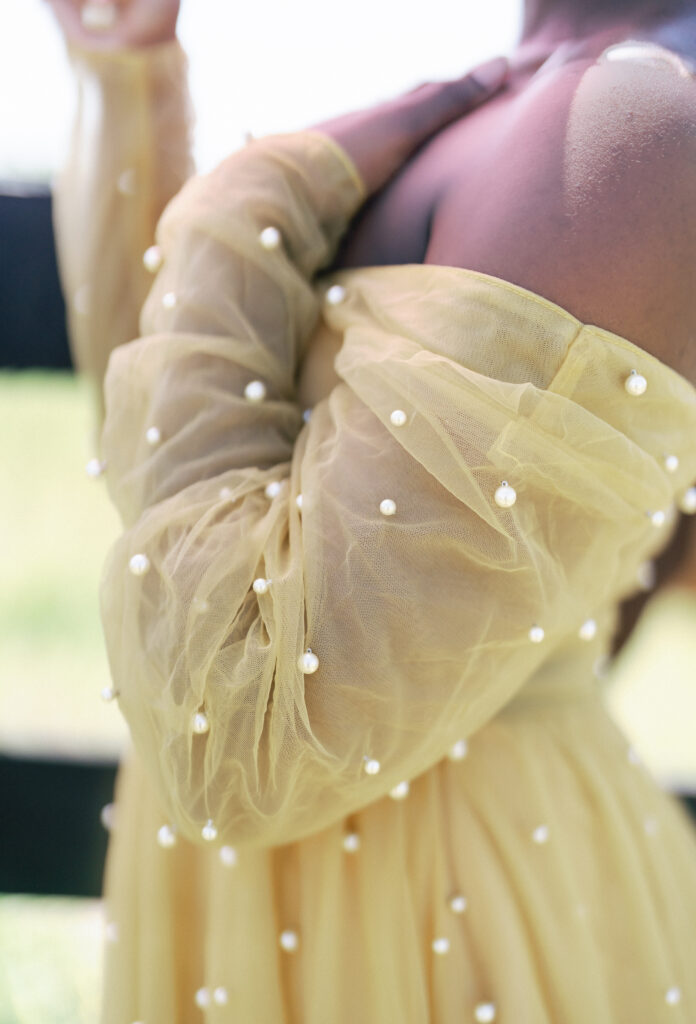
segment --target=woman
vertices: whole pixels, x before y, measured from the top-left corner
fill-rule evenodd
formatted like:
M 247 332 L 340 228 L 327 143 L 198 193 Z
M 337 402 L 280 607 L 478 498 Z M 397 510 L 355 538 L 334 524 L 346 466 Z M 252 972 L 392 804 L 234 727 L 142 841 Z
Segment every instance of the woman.
M 688 1021 L 696 1015 L 693 926 L 696 903 L 696 840 L 682 809 L 647 774 L 605 712 L 592 668 L 610 647 L 620 602 L 637 589 L 643 563 L 665 549 L 681 510 L 694 512 L 696 406 L 692 269 L 694 233 L 693 4 L 530 2 L 506 86 L 472 111 L 472 84 L 416 90 L 404 99 L 297 134 L 256 140 L 204 178 L 193 178 L 167 208 L 145 262 L 158 272 L 141 316 L 141 339 L 114 349 L 108 364 L 102 449 L 107 481 L 126 528 L 106 564 L 100 598 L 115 691 L 135 742 L 120 774 L 106 879 L 109 931 L 103 1020 L 108 1022 L 221 1020 L 290 1024 L 504 1022 L 519 1024 Z M 92 249 L 122 260 L 150 209 L 157 134 L 123 131 L 130 88 L 156 94 L 181 57 L 166 46 L 151 53 L 86 56 L 117 138 L 149 138 L 132 166 L 102 146 L 102 226 Z M 85 263 L 61 218 L 67 284 L 85 300 L 72 313 L 78 353 L 86 324 L 140 292 L 122 283 L 134 269 Z M 79 134 L 60 198 L 64 217 L 81 168 Z M 185 119 L 174 104 L 164 136 L 182 154 Z M 163 106 L 137 105 L 157 121 Z

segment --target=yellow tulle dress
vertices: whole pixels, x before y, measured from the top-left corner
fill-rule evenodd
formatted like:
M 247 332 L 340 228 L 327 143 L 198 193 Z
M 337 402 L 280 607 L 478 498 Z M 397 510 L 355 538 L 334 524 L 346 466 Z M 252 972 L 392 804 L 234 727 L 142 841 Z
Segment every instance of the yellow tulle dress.
M 696 504 L 696 391 L 690 382 L 627 339 L 579 320 L 534 292 L 475 271 L 429 265 L 371 267 L 321 276 L 366 191 L 348 155 L 318 131 L 254 139 L 208 175 L 193 177 L 163 213 L 147 263 L 157 272 L 141 317 L 139 336 L 109 354 L 99 456 L 124 528 L 104 567 L 100 605 L 114 688 L 134 741 L 119 774 L 105 880 L 108 935 L 102 1024 L 481 1024 L 692 1024 L 696 1019 L 696 835 L 681 806 L 652 779 L 605 710 L 596 668 L 609 648 L 619 601 L 638 589 L 641 566 L 665 546 L 680 514 Z M 297 370 L 316 331 L 342 341 L 334 366 L 340 382 L 306 411 L 296 401 Z M 175 47 L 159 60 L 181 61 Z

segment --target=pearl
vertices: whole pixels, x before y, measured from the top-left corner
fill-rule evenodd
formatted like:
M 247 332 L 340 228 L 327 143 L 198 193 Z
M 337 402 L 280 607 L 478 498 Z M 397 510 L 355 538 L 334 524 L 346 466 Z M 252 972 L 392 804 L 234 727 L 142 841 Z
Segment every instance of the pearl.
M 171 848 L 176 844 L 177 839 L 175 826 L 167 824 L 160 827 L 157 834 L 157 840 L 159 845 L 163 848 Z
M 225 845 L 219 849 L 219 858 L 223 865 L 228 868 L 236 866 L 238 862 L 238 857 L 236 849 L 233 846 Z
M 343 838 L 342 844 L 345 851 L 351 853 L 358 851 L 360 847 L 360 837 L 357 833 L 351 832 L 353 833 L 347 833 Z
M 112 921 L 113 922 L 107 922 L 105 926 L 105 938 L 107 942 L 113 943 L 117 942 L 119 937 L 118 924 Z
M 496 490 L 494 496 L 494 500 L 497 505 L 502 508 L 509 508 L 513 506 L 517 499 L 517 495 L 515 489 L 508 484 L 507 481 L 502 481 L 501 485 Z
M 300 510 L 302 510 L 303 506 L 303 496 L 300 492 L 296 497 L 295 501 L 296 507 Z
M 149 445 L 154 446 L 158 444 L 161 440 L 161 433 L 158 427 L 154 426 L 148 428 L 146 432 L 146 440 Z
M 494 1003 L 481 1003 L 476 1006 L 474 1010 L 474 1018 L 477 1024 L 490 1024 L 496 1019 L 496 1009 Z
M 206 1008 L 210 1006 L 211 1001 L 211 997 L 209 989 L 205 987 L 202 987 L 197 990 L 194 997 L 196 1004 L 199 1008 Z
M 176 306 L 177 302 L 177 297 L 175 293 L 171 291 L 169 291 L 162 296 L 162 306 L 166 309 L 171 310 Z
M 266 396 L 266 387 L 263 381 L 257 380 L 252 380 L 244 387 L 244 394 L 246 399 L 251 402 L 261 402 Z
M 655 585 L 657 576 L 655 563 L 652 561 L 646 561 L 639 566 L 637 572 L 637 581 L 640 587 L 645 591 L 652 589 Z
M 379 508 L 381 513 L 385 516 L 390 516 L 395 514 L 396 510 L 396 503 L 391 499 L 387 499 L 381 500 Z
M 581 626 L 578 632 L 579 639 L 590 642 L 596 636 L 597 630 L 597 625 L 595 620 L 590 618 L 585 621 Z
M 203 839 L 208 842 L 212 842 L 217 838 L 218 832 L 212 820 L 213 819 L 208 819 L 206 823 L 202 828 L 201 833 Z
M 445 937 L 438 937 L 432 941 L 432 948 L 435 953 L 439 955 L 443 955 L 449 952 L 450 948 L 450 940 Z
M 677 1005 L 681 1000 L 681 990 L 676 986 L 674 986 L 669 988 L 665 994 L 665 1002 L 669 1005 Z
M 306 408 L 302 414 L 303 422 L 308 423 L 311 417 L 312 413 L 312 408 Z
M 548 841 L 549 837 L 549 827 L 544 824 L 534 829 L 532 836 L 533 841 L 538 844 L 542 844 Z
M 468 903 L 467 898 L 460 894 L 456 894 L 450 899 L 449 904 L 451 910 L 455 913 L 460 914 L 466 911 Z
M 263 594 L 267 593 L 270 587 L 272 581 L 270 579 L 260 578 L 256 578 L 252 584 L 254 592 L 258 594 Z
M 145 268 L 151 273 L 156 273 L 162 265 L 163 259 L 161 250 L 158 245 L 152 245 L 143 253 L 143 263 Z
M 390 417 L 391 423 L 395 426 L 403 426 L 407 421 L 407 414 L 402 409 L 396 409 L 391 412 Z
M 266 486 L 264 492 L 267 498 L 273 499 L 279 495 L 282 489 L 283 483 L 282 481 L 271 481 Z
M 232 489 L 226 486 L 225 486 L 220 489 L 219 494 L 219 498 L 222 500 L 229 500 L 232 496 Z
M 530 641 L 534 643 L 540 643 L 544 640 L 545 632 L 543 628 L 537 625 L 535 625 L 530 628 L 528 635 Z
M 365 757 L 364 762 L 365 760 L 364 768 L 365 772 L 369 775 L 374 775 L 378 774 L 381 768 L 380 762 L 373 758 Z
M 627 392 L 630 396 L 640 396 L 644 394 L 647 388 L 647 381 L 645 377 L 640 374 L 633 368 L 628 376 L 623 383 Z
M 400 782 L 390 790 L 389 795 L 393 800 L 403 800 L 409 795 L 410 785 L 406 779 Z
M 305 674 L 311 674 L 317 671 L 319 664 L 319 658 L 311 651 L 311 647 L 307 649 L 298 659 L 298 664 L 301 671 Z
M 461 739 L 456 741 L 449 750 L 447 756 L 450 761 L 458 761 L 462 760 L 467 756 L 468 750 L 468 743 L 466 739 Z
M 208 732 L 210 728 L 210 724 L 207 715 L 203 712 L 198 712 L 193 716 L 192 727 L 194 733 L 202 735 Z
M 217 986 L 213 991 L 213 1000 L 216 1005 L 226 1005 L 228 1001 L 228 993 L 226 988 L 222 986 Z
M 675 455 L 671 454 L 665 456 L 664 461 L 664 465 L 667 472 L 672 473 L 676 472 L 679 466 L 679 458 Z
M 679 508 L 683 513 L 691 515 L 696 514 L 696 486 L 692 486 L 683 494 L 679 502 Z
M 100 813 L 100 820 L 103 827 L 106 831 L 111 831 L 115 822 L 115 807 L 114 803 L 108 803 L 102 807 Z
M 280 941 L 281 948 L 287 952 L 292 952 L 296 951 L 299 945 L 299 937 L 296 931 L 290 929 L 286 929 L 281 933 L 279 941 Z
M 117 698 L 118 694 L 117 690 L 110 686 L 104 686 L 101 691 L 101 697 L 103 701 L 107 702 L 111 702 Z
M 649 517 L 653 526 L 657 527 L 661 527 L 665 524 L 666 520 L 666 513 L 662 510 L 657 510 L 649 514 Z
M 281 235 L 278 229 L 273 226 L 269 226 L 264 228 L 259 235 L 259 240 L 262 247 L 267 250 L 275 250 L 280 246 L 281 240 Z
M 646 835 L 652 836 L 656 835 L 659 829 L 659 824 L 657 820 L 653 817 L 649 817 L 644 820 L 643 825 Z
M 95 479 L 102 475 L 106 468 L 106 464 L 95 457 L 88 461 L 85 467 L 85 471 L 89 478 Z
M 150 567 L 150 562 L 148 556 L 142 553 L 138 553 L 133 555 L 129 561 L 129 568 L 132 574 L 137 576 L 141 576 L 147 573 Z
M 131 168 L 122 171 L 117 180 L 117 189 L 122 195 L 131 196 L 135 194 L 136 188 L 136 177 L 135 170 Z
M 332 286 L 327 290 L 325 298 L 327 303 L 331 305 L 337 305 L 344 301 L 346 294 L 345 288 L 337 284 Z

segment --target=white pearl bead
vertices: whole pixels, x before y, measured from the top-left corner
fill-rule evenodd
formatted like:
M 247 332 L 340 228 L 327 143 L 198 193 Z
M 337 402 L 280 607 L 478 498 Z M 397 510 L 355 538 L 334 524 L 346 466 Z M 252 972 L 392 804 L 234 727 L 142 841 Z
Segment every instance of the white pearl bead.
M 303 506 L 303 496 L 300 492 L 296 497 L 295 501 L 296 507 L 300 510 L 302 510 Z
M 201 830 L 201 834 L 203 839 L 208 842 L 212 842 L 217 838 L 218 832 L 212 820 L 213 819 L 208 819 L 206 823 Z
M 105 938 L 107 942 L 113 943 L 117 942 L 119 937 L 118 924 L 112 921 L 105 924 Z
M 468 903 L 467 898 L 460 894 L 456 894 L 449 900 L 449 906 L 454 913 L 460 914 L 466 911 Z
M 114 803 L 108 803 L 102 807 L 100 813 L 100 820 L 102 825 L 106 831 L 111 831 L 114 826 L 115 820 L 115 807 Z
M 432 941 L 432 948 L 435 953 L 439 955 L 443 955 L 449 952 L 450 948 L 450 940 L 445 937 L 438 937 Z
M 158 444 L 161 440 L 161 433 L 158 427 L 154 426 L 148 428 L 146 432 L 146 440 L 149 445 L 154 446 Z
M 219 858 L 223 865 L 228 868 L 236 866 L 238 862 L 238 857 L 236 849 L 233 846 L 225 845 L 219 849 Z
M 356 833 L 347 833 L 343 838 L 342 844 L 345 851 L 352 853 L 358 851 L 360 847 L 360 836 Z
M 381 500 L 379 508 L 381 513 L 385 516 L 390 516 L 395 514 L 396 510 L 396 503 L 391 499 L 387 499 Z
M 267 498 L 273 499 L 279 495 L 282 489 L 283 483 L 282 481 L 271 481 L 265 486 L 264 492 Z
M 298 658 L 298 664 L 301 671 L 305 674 L 311 674 L 317 671 L 319 664 L 319 658 L 309 648 Z
M 86 465 L 85 468 L 86 473 L 90 478 L 95 479 L 102 475 L 107 465 L 95 457 L 89 460 Z
M 337 284 L 332 286 L 327 290 L 325 298 L 327 303 L 331 305 L 336 305 L 344 301 L 346 294 L 345 288 Z
M 311 417 L 312 413 L 312 408 L 306 408 L 303 412 L 302 416 L 304 423 L 308 423 Z
M 210 1006 L 211 1000 L 210 991 L 205 986 L 197 990 L 194 997 L 196 1004 L 199 1008 L 206 1008 Z
M 449 750 L 447 756 L 450 761 L 460 761 L 467 757 L 468 749 L 468 743 L 466 739 L 461 739 L 456 741 Z
M 639 566 L 637 572 L 637 581 L 640 587 L 644 590 L 651 590 L 655 585 L 657 576 L 655 563 L 652 561 L 646 561 Z
M 647 382 L 646 378 L 633 369 L 625 380 L 624 385 L 628 394 L 632 396 L 640 396 L 644 394 L 647 388 Z
M 111 686 L 104 686 L 101 691 L 101 697 L 104 702 L 111 702 L 115 700 L 118 695 L 116 689 Z
M 677 1005 L 681 1000 L 681 990 L 676 986 L 674 986 L 669 988 L 665 994 L 665 1002 L 669 1005 Z
M 407 414 L 402 409 L 396 409 L 391 412 L 390 417 L 391 423 L 395 426 L 403 426 L 407 421 Z
M 158 844 L 163 848 L 172 848 L 177 842 L 176 830 L 174 826 L 166 824 L 160 827 L 158 831 L 157 838 Z
M 216 1005 L 226 1005 L 228 1002 L 228 993 L 226 988 L 222 986 L 217 986 L 213 991 L 213 1000 Z
M 151 273 L 156 273 L 162 265 L 163 259 L 161 250 L 158 245 L 152 245 L 143 253 L 143 263 L 146 269 Z
M 671 454 L 665 456 L 664 461 L 665 468 L 667 472 L 672 473 L 676 472 L 679 466 L 679 458 L 675 455 Z
M 219 491 L 219 498 L 222 500 L 229 500 L 232 496 L 232 489 L 224 485 Z
M 210 728 L 210 724 L 207 715 L 203 712 L 197 712 L 193 717 L 192 726 L 193 732 L 197 734 L 204 734 L 208 732 Z
M 494 496 L 494 500 L 497 505 L 502 508 L 509 508 L 513 506 L 517 499 L 517 495 L 515 489 L 506 482 L 508 481 L 503 481 L 500 486 L 496 489 Z
M 162 296 L 162 306 L 166 309 L 171 310 L 176 306 L 177 302 L 177 297 L 175 293 L 170 291 L 166 293 Z
M 299 945 L 299 937 L 296 931 L 290 929 L 286 929 L 281 933 L 279 941 L 281 946 L 285 951 L 290 952 L 296 951 Z
M 596 636 L 597 630 L 597 625 L 595 620 L 590 618 L 585 621 L 581 626 L 578 632 L 579 638 L 585 641 L 591 641 Z
M 131 196 L 135 194 L 136 188 L 136 174 L 134 169 L 128 168 L 119 174 L 117 181 L 117 189 L 122 195 Z
M 267 593 L 270 587 L 272 581 L 270 579 L 260 578 L 256 578 L 252 584 L 254 592 L 258 594 L 263 594 Z
M 545 631 L 540 625 L 535 625 L 530 628 L 528 635 L 529 639 L 533 643 L 541 643 L 544 639 L 545 635 Z
M 662 510 L 657 510 L 650 513 L 649 517 L 653 526 L 657 527 L 661 527 L 665 524 L 666 520 L 666 513 Z
M 474 1018 L 477 1024 L 490 1024 L 496 1019 L 496 1009 L 494 1003 L 481 1003 L 476 1006 L 474 1012 Z
M 251 402 L 261 402 L 266 396 L 266 387 L 263 381 L 257 380 L 252 380 L 244 387 L 244 394 L 246 399 Z
M 260 243 L 265 250 L 275 250 L 280 246 L 281 240 L 281 235 L 278 229 L 273 226 L 268 226 L 262 230 L 259 236 Z
M 696 486 L 692 486 L 683 494 L 679 502 L 679 508 L 683 513 L 691 515 L 696 514 Z
M 536 827 L 532 834 L 532 838 L 535 843 L 540 844 L 546 843 L 549 838 L 549 828 L 546 824 Z
M 150 567 L 150 562 L 148 556 L 142 553 L 138 553 L 133 555 L 129 561 L 129 568 L 132 574 L 137 576 L 141 576 L 147 573 Z
M 390 790 L 389 795 L 393 800 L 403 800 L 409 795 L 410 785 L 406 779 L 400 782 Z
M 369 775 L 374 775 L 378 774 L 381 768 L 380 762 L 372 758 L 366 757 L 364 767 L 365 772 Z

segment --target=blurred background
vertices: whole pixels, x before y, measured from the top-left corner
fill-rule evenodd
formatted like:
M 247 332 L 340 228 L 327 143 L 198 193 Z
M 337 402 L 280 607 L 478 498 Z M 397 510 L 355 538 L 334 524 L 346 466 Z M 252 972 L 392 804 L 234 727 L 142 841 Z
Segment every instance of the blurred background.
M 115 766 L 128 736 L 116 706 L 99 699 L 109 680 L 99 624 L 97 594 L 101 563 L 119 528 L 102 483 L 85 475 L 91 414 L 87 389 L 71 370 L 51 229 L 50 182 L 65 157 L 75 92 L 59 33 L 43 0 L 1 0 L 0 7 L 0 533 L 0 806 L 5 825 L 0 843 L 0 1024 L 80 1024 L 97 1020 L 103 923 L 99 898 Z M 195 157 L 202 171 L 242 144 L 245 135 L 295 129 L 398 93 L 425 80 L 458 76 L 475 63 L 512 48 L 521 27 L 519 0 L 496 0 L 483 6 L 432 0 L 420 7 L 389 0 L 358 0 L 331 12 L 318 0 L 241 5 L 229 0 L 184 0 L 179 35 L 190 58 L 191 86 L 197 117 Z M 606 679 L 609 704 L 637 751 L 662 784 L 686 797 L 696 791 L 696 759 L 689 727 L 695 718 L 696 598 L 684 590 L 670 590 L 654 598 L 628 644 L 614 662 L 596 669 Z

